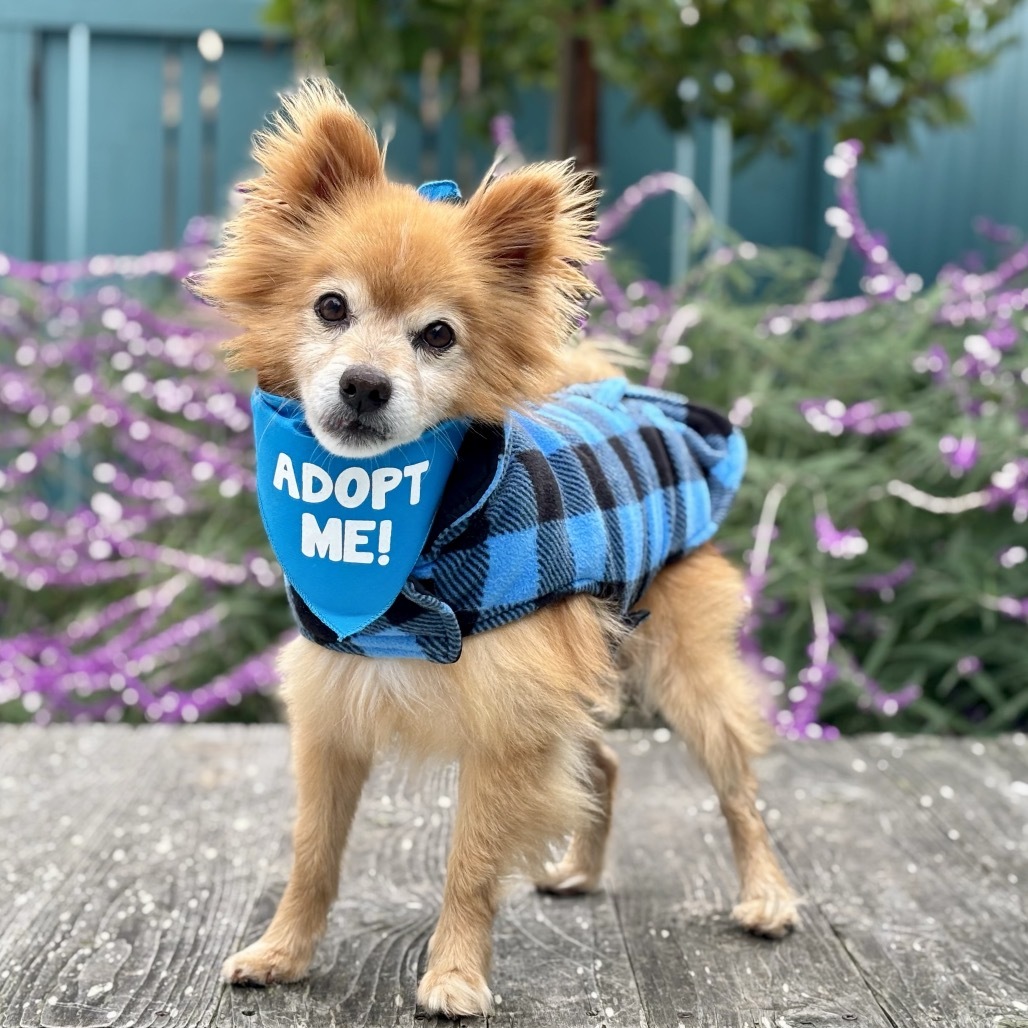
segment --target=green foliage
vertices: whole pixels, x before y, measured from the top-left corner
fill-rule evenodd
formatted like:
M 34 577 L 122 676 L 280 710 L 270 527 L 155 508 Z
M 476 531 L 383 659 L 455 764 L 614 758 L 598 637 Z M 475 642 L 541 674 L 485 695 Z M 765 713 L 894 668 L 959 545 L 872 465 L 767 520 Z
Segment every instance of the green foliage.
M 984 34 L 1008 16 L 1015 3 L 967 3 L 962 0 L 683 0 L 676 4 L 637 0 L 619 0 L 595 16 L 594 38 L 598 65 L 611 80 L 624 86 L 640 106 L 656 109 L 670 128 L 682 129 L 694 118 L 724 118 L 731 122 L 736 138 L 748 140 L 753 150 L 767 143 L 783 149 L 787 145 L 783 129 L 790 124 L 815 127 L 830 119 L 840 139 L 859 138 L 871 152 L 879 145 L 908 141 L 913 124 L 943 125 L 967 116 L 955 89 L 956 79 L 989 64 L 1002 44 Z
M 1008 17 L 1018 0 L 616 0 L 519 0 L 507 3 L 473 0 L 269 0 L 268 18 L 294 31 L 307 53 L 322 59 L 345 87 L 377 110 L 387 103 L 413 104 L 404 77 L 419 73 L 425 53 L 436 50 L 441 60 L 444 108 L 456 103 L 462 60 L 474 54 L 481 79 L 477 90 L 466 91 L 462 114 L 480 128 L 490 115 L 516 107 L 516 90 L 527 85 L 554 85 L 562 42 L 573 35 L 589 41 L 595 66 L 610 81 L 623 87 L 638 107 L 656 111 L 670 129 L 684 129 L 697 118 L 725 118 L 754 151 L 768 145 L 785 150 L 789 125 L 817 126 L 829 119 L 841 138 L 859 138 L 870 148 L 909 140 L 913 124 L 945 125 L 967 116 L 955 86 L 960 77 L 988 65 L 1004 43 L 988 31 Z
M 409 87 L 411 77 L 420 74 L 426 53 L 435 52 L 440 62 L 441 107 L 444 111 L 458 105 L 463 60 L 465 81 L 461 109 L 465 123 L 484 135 L 491 117 L 512 106 L 516 89 L 525 84 L 554 85 L 558 38 L 553 18 L 566 0 L 559 0 L 555 7 L 533 2 L 496 3 L 490 0 L 269 0 L 266 13 L 271 22 L 288 28 L 298 38 L 302 54 L 314 62 L 324 62 L 329 72 L 369 110 L 387 111 L 391 105 L 417 110 L 417 101 Z
M 269 649 L 293 625 L 252 494 L 252 444 L 244 382 L 228 380 L 211 350 L 228 327 L 199 306 L 184 300 L 177 275 L 160 274 L 141 279 L 76 280 L 50 285 L 8 277 L 0 280 L 0 396 L 5 408 L 0 457 L 0 722 L 58 718 L 156 720 L 163 700 L 193 696 L 196 688 L 222 683 L 194 715 L 260 721 L 273 716 L 274 700 L 258 690 L 272 680 Z M 267 669 L 248 667 L 263 652 Z M 26 455 L 37 455 L 24 473 Z
M 930 513 L 891 494 L 888 483 L 901 481 L 934 496 L 952 498 L 990 489 L 995 474 L 1024 455 L 1024 369 L 1028 318 L 1015 314 L 1016 339 L 992 372 L 974 372 L 965 343 L 982 325 L 940 317 L 941 284 L 913 300 L 884 302 L 860 314 L 829 323 L 789 316 L 773 322 L 775 307 L 798 303 L 817 270 L 813 258 L 802 252 L 744 249 L 751 259 L 708 259 L 694 270 L 684 291 L 700 319 L 685 337 L 691 359 L 673 367 L 665 385 L 718 409 L 753 407 L 743 424 L 752 456 L 743 488 L 722 540 L 739 558 L 753 551 L 754 529 L 770 491 L 781 483 L 785 489 L 758 614 L 760 648 L 785 664 L 777 677 L 780 701 L 808 664 L 813 628 L 812 603 L 822 597 L 837 637 L 829 657 L 841 674 L 822 702 L 818 718 L 847 732 L 888 728 L 908 731 L 987 732 L 1023 727 L 1028 719 L 1028 648 L 1024 646 L 1028 561 L 1004 567 L 998 556 L 1026 543 L 1025 523 L 1014 518 L 1009 497 L 990 508 L 951 514 Z M 882 412 L 908 411 L 911 424 L 895 432 L 833 434 L 813 428 L 800 408 L 811 397 L 835 399 L 848 406 L 874 399 Z M 868 542 L 866 553 L 842 560 L 819 549 L 812 519 L 824 511 L 840 529 L 856 528 Z M 890 719 L 873 708 L 862 676 L 878 681 L 887 693 L 915 684 L 922 696 Z M 939 450 L 941 437 L 974 437 L 981 452 L 976 464 L 958 477 Z M 914 574 L 894 587 L 867 585 L 867 577 L 886 574 L 911 561 Z M 996 610 L 999 597 L 1020 598 L 1021 612 Z

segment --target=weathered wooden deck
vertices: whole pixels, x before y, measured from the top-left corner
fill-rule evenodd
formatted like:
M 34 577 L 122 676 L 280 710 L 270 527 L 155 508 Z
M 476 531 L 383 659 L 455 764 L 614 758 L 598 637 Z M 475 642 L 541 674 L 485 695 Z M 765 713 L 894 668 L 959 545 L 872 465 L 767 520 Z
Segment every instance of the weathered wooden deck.
M 726 917 L 736 890 L 726 834 L 710 788 L 664 731 L 615 734 L 623 765 L 606 893 L 559 900 L 516 887 L 497 925 L 493 985 L 498 1005 L 493 1024 L 515 1026 L 859 1026 L 863 1028 L 1028 1027 L 1028 747 L 1023 736 L 984 743 L 878 737 L 840 743 L 783 745 L 761 763 L 766 817 L 790 875 L 806 899 L 803 929 L 777 945 L 745 936 Z M 0 729 L 0 1024 L 7 1026 L 235 1026 L 239 1028 L 424 1025 L 414 1009 L 415 980 L 436 913 L 454 796 L 454 777 L 446 770 L 413 781 L 387 768 L 369 782 L 346 861 L 342 892 L 310 981 L 263 991 L 222 987 L 217 974 L 220 961 L 267 923 L 288 871 L 291 794 L 285 729 L 278 727 L 94 728 Z

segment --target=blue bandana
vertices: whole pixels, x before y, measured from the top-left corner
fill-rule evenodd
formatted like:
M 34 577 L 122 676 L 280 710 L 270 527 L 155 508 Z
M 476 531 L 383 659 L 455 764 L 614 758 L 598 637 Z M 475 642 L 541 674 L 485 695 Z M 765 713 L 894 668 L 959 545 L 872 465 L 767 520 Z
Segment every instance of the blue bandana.
M 256 446 L 257 495 L 264 527 L 290 587 L 341 641 L 361 631 L 388 610 L 400 593 L 422 551 L 466 429 L 466 421 L 447 421 L 414 440 L 371 458 L 344 458 L 330 453 L 321 446 L 306 423 L 300 402 L 271 394 L 257 388 L 251 398 Z

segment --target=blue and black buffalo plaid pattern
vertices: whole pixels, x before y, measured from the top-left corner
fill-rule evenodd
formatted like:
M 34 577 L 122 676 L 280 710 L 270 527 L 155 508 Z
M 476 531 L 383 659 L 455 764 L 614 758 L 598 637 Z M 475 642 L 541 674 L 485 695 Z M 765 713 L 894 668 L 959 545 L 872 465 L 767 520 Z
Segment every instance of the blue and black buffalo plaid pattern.
M 742 436 L 723 416 L 689 403 L 681 396 L 627 384 L 622 378 L 565 388 L 546 403 L 511 415 L 503 427 L 472 425 L 466 435 L 424 549 L 402 591 L 387 612 L 358 634 L 341 640 L 318 619 L 291 588 L 288 594 L 301 631 L 307 638 L 336 651 L 382 658 L 413 658 L 448 664 L 460 659 L 463 637 L 504 625 L 562 597 L 585 592 L 610 601 L 625 619 L 661 568 L 711 538 L 726 515 L 743 474 L 747 450 Z

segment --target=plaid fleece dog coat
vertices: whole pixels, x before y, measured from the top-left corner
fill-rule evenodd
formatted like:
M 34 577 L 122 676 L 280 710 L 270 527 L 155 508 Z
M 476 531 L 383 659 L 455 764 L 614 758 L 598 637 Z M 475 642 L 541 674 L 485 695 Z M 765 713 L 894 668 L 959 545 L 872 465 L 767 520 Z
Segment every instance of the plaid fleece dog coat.
M 445 486 L 425 546 L 391 607 L 359 633 L 342 639 L 313 613 L 293 587 L 286 587 L 302 635 L 334 651 L 383 658 L 412 658 L 450 664 L 460 658 L 463 638 L 514 621 L 561 597 L 585 593 L 605 599 L 628 621 L 629 613 L 661 568 L 711 538 L 726 515 L 742 477 L 746 455 L 744 439 L 724 417 L 669 393 L 630 385 L 622 378 L 566 388 L 544 404 L 510 415 L 503 427 L 469 426 Z M 344 573 L 328 566 L 324 574 Z

